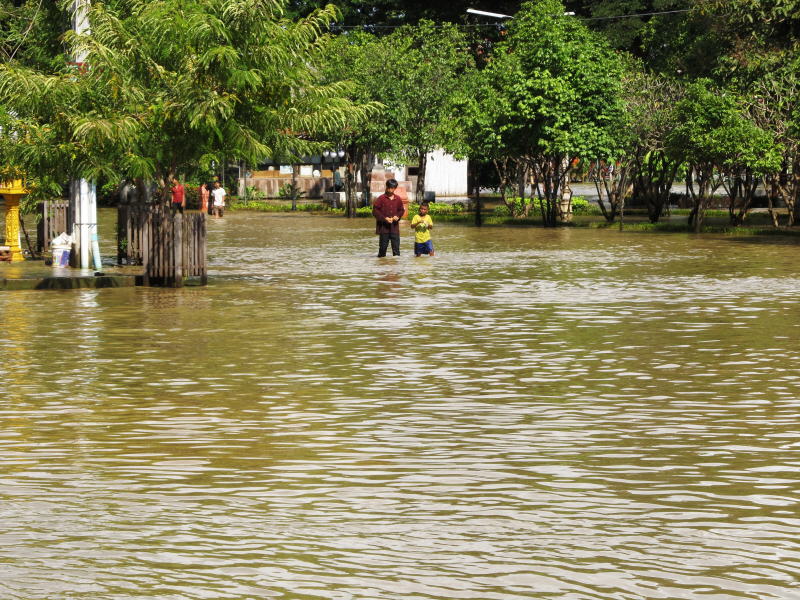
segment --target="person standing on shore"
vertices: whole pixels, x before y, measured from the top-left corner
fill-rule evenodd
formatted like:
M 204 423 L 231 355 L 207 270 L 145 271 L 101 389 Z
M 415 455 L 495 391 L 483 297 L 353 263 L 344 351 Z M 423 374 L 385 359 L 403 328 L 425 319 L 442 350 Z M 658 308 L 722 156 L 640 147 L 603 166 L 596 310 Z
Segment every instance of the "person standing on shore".
M 185 208 L 185 188 L 175 176 L 172 180 L 171 196 L 172 194 L 172 206 L 173 212 L 178 211 L 183 213 Z
M 393 256 L 400 256 L 400 240 L 399 225 L 405 211 L 402 200 L 394 193 L 398 185 L 396 179 L 388 179 L 385 185 L 385 192 L 374 202 L 372 213 L 376 220 L 376 233 L 379 237 L 379 248 L 378 257 L 385 257 L 388 245 L 391 242 Z
M 199 195 L 201 204 L 200 209 L 202 213 L 208 213 L 208 204 L 209 200 L 210 192 L 206 183 L 202 183 L 199 189 Z

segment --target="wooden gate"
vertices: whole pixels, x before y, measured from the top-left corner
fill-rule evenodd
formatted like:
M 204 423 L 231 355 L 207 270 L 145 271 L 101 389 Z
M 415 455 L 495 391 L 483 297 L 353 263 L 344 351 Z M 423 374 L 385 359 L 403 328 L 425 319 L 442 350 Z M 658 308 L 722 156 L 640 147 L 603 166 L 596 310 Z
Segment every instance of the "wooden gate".
M 41 253 L 49 251 L 51 240 L 63 232 L 72 235 L 72 223 L 69 222 L 69 202 L 61 200 L 54 201 L 46 201 L 39 203 L 39 213 L 41 217 L 37 225 L 37 252 Z
M 143 286 L 183 287 L 185 278 L 198 277 L 203 285 L 207 284 L 206 241 L 206 215 L 202 213 L 187 213 L 173 212 L 161 205 L 146 206 L 120 206 L 118 214 L 118 263 L 144 265 Z

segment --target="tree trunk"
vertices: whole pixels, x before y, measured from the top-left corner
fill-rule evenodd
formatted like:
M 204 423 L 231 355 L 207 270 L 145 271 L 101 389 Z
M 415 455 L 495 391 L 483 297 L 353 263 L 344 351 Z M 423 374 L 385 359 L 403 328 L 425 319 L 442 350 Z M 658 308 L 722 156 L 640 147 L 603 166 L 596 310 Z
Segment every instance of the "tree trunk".
M 736 172 L 727 178 L 723 179 L 723 185 L 729 197 L 729 217 L 731 225 L 736 226 L 742 225 L 747 217 L 752 206 L 760 179 L 754 175 L 751 169 L 744 169 L 743 172 Z
M 477 227 L 481 227 L 483 222 L 482 213 L 482 200 L 480 194 L 479 168 L 478 167 L 477 161 L 470 161 L 470 170 L 472 173 L 472 189 L 474 193 L 475 203 L 475 224 Z
M 542 214 L 543 223 L 544 227 L 554 227 L 566 221 L 568 215 L 561 209 L 562 193 L 573 164 L 568 157 L 563 155 L 550 155 L 531 158 L 529 163 L 533 170 L 536 180 L 536 190 Z M 568 211 L 571 201 L 571 193 L 567 203 Z
M 291 198 L 292 205 L 291 208 L 292 212 L 297 210 L 297 199 L 298 195 L 297 180 L 299 165 L 292 165 Z
M 424 199 L 425 185 L 425 181 L 427 165 L 427 151 L 423 150 L 418 150 L 418 171 L 416 189 L 416 202 L 421 203 Z
M 511 158 L 505 157 L 500 159 L 494 159 L 493 163 L 499 178 L 501 199 L 503 203 L 509 210 L 512 217 L 517 217 L 517 207 L 513 202 L 509 202 L 508 195 L 509 191 L 512 190 L 512 182 L 514 181 L 515 175 L 518 169 L 518 160 Z
M 798 217 L 798 205 L 800 205 L 800 150 L 793 158 L 793 168 L 790 182 L 787 182 L 787 192 L 785 195 L 785 201 L 789 210 L 789 226 L 796 226 L 800 220 Z
M 768 203 L 768 211 L 774 228 L 779 228 L 779 220 L 777 212 L 774 207 L 773 200 L 775 193 L 775 186 L 773 182 L 772 188 L 767 195 Z
M 669 200 L 672 185 L 680 164 L 668 159 L 662 151 L 650 151 L 640 148 L 634 156 L 633 168 L 635 172 L 633 179 L 634 193 L 636 197 L 643 199 L 647 209 L 649 221 L 654 224 L 659 221 Z
M 152 201 L 152 181 L 141 178 L 136 178 L 135 182 L 137 199 L 140 204 L 150 204 Z
M 355 177 L 357 165 L 354 157 L 355 151 L 353 148 L 347 150 L 346 159 L 345 187 L 346 199 L 345 217 L 353 219 L 356 215 L 356 208 Z
M 693 208 L 689 216 L 688 225 L 693 228 L 695 233 L 700 233 L 703 225 L 707 204 L 710 197 L 716 189 L 718 185 L 714 185 L 714 165 L 707 163 L 690 166 L 687 172 L 686 181 L 687 188 L 693 200 Z M 697 191 L 694 186 L 695 179 L 692 175 L 696 175 Z
M 362 206 L 370 206 L 371 202 L 371 183 L 372 169 L 375 159 L 375 154 L 369 149 L 367 149 L 361 153 L 360 168 L 362 195 Z

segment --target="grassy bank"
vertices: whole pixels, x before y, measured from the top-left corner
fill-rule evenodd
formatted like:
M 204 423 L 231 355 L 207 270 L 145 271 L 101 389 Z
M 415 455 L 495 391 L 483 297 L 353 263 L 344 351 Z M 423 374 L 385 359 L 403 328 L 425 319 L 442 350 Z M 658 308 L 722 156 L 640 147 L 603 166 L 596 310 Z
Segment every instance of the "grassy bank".
M 764 213 L 751 213 L 746 226 L 730 226 L 728 212 L 724 210 L 708 210 L 706 214 L 706 223 L 701 233 L 721 234 L 735 236 L 800 236 L 800 230 L 772 227 L 769 215 Z M 687 224 L 688 209 L 674 209 L 658 223 L 649 223 L 645 209 L 632 209 L 626 211 L 623 229 L 630 232 L 681 233 L 695 233 Z M 528 217 L 511 217 L 507 206 L 487 207 L 483 215 L 483 226 L 528 227 L 543 226 L 538 209 L 532 209 Z M 574 220 L 565 226 L 579 228 L 606 229 L 618 230 L 619 222 L 610 223 L 604 220 L 598 206 L 580 200 L 576 203 Z M 472 225 L 475 220 L 474 212 L 461 203 L 431 203 L 430 212 L 435 221 Z M 292 213 L 290 201 L 243 201 L 233 198 L 228 210 L 237 211 L 242 210 L 275 213 Z M 342 216 L 344 208 L 333 209 L 325 203 L 297 202 L 296 212 Z M 371 207 L 359 207 L 356 212 L 357 217 L 368 218 L 372 216 Z M 409 207 L 409 217 L 417 213 L 418 205 L 412 203 Z

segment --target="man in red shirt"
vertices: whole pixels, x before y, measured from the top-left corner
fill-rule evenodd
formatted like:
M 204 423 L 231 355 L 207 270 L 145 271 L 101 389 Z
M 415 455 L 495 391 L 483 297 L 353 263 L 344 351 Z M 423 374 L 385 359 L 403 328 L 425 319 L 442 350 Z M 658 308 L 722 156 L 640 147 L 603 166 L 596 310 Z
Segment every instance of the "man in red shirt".
M 172 207 L 173 211 L 177 210 L 183 213 L 185 206 L 185 191 L 184 187 L 177 178 L 173 178 L 171 191 L 172 197 Z
M 398 185 L 396 179 L 388 179 L 385 185 L 385 193 L 374 202 L 372 213 L 376 220 L 376 233 L 379 237 L 379 250 L 378 257 L 385 257 L 388 245 L 391 242 L 393 256 L 400 256 L 400 246 L 399 223 L 405 211 L 402 200 L 394 193 Z

